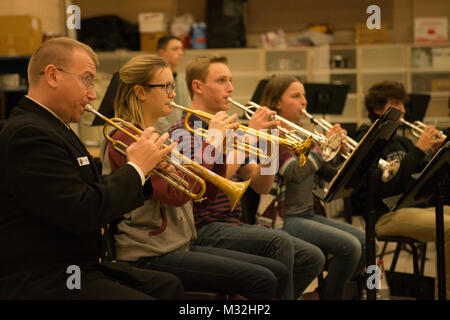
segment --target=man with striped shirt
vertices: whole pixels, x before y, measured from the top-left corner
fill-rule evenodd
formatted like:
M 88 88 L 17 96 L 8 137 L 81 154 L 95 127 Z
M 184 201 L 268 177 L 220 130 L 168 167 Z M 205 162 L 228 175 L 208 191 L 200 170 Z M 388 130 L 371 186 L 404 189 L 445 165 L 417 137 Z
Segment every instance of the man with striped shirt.
M 194 206 L 194 214 L 198 237 L 195 241 L 196 245 L 212 246 L 245 252 L 275 259 L 283 263 L 289 271 L 290 280 L 282 298 L 287 299 L 297 299 L 315 277 L 322 271 L 325 260 L 315 258 L 324 256 L 316 253 L 319 249 L 302 240 L 291 236 L 284 231 L 264 228 L 243 223 L 241 219 L 242 210 L 239 203 L 232 212 L 228 199 L 222 191 L 218 190 L 215 200 L 206 208 L 199 205 Z M 228 110 L 228 100 L 234 89 L 231 83 L 231 74 L 226 57 L 220 56 L 200 56 L 190 61 L 187 66 L 186 73 L 186 79 L 192 100 L 191 108 L 200 110 L 215 115 Z M 276 170 L 269 174 L 263 174 L 264 166 L 248 159 L 238 150 L 227 150 L 225 155 L 219 152 L 222 141 L 208 136 L 207 141 L 213 145 L 217 142 L 213 151 L 216 162 L 224 161 L 225 165 L 215 172 L 235 181 L 253 178 L 250 187 L 258 193 L 262 194 L 270 192 Z M 169 130 L 172 140 L 178 141 L 178 147 L 184 152 L 189 151 L 193 160 L 202 155 L 202 138 L 190 134 L 184 130 L 184 114 L 182 119 L 172 126 Z M 266 129 L 277 123 L 268 119 L 275 113 L 267 108 L 259 108 L 250 120 L 249 127 L 255 129 Z M 192 128 L 208 128 L 208 120 L 192 116 L 188 122 Z M 225 127 L 221 132 L 224 136 L 226 131 Z M 236 161 L 240 158 L 245 161 Z

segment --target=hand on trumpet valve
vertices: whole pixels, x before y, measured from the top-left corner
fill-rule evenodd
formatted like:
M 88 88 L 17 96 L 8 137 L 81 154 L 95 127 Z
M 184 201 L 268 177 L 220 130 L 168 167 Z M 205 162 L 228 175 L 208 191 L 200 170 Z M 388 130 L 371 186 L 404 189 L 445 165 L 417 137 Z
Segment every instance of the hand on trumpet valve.
M 236 121 L 237 119 L 237 114 L 230 116 L 224 111 L 220 111 L 214 115 L 214 117 L 210 120 L 207 135 L 206 141 L 207 143 L 215 145 L 216 148 L 223 144 L 224 139 L 227 134 L 227 130 L 235 130 L 240 126 L 240 122 Z
M 350 150 L 347 143 L 348 141 L 347 131 L 340 126 L 340 124 L 336 124 L 331 127 L 329 131 L 327 132 L 326 137 L 328 140 L 331 136 L 335 135 L 339 136 L 341 141 L 341 145 L 340 152 L 345 154 L 349 152 Z
M 265 107 L 259 107 L 255 112 L 250 119 L 250 121 L 248 127 L 256 130 L 274 128 L 280 125 L 280 121 L 275 119 L 276 111 L 270 110 L 269 108 Z
M 157 169 L 165 170 L 167 172 L 173 172 L 175 171 L 175 167 L 168 162 L 164 160 L 160 161 L 155 167 Z
M 431 150 L 436 151 L 445 140 L 445 137 L 440 136 L 441 132 L 433 125 L 429 125 L 424 129 L 419 138 L 415 146 L 425 152 L 429 150 Z
M 167 147 L 162 147 L 165 140 L 170 136 L 167 132 L 161 136 L 158 135 L 155 128 L 151 127 L 146 129 L 138 140 L 130 145 L 126 150 L 127 160 L 136 164 L 143 172 L 145 176 L 160 163 L 165 155 L 169 154 L 176 145 L 176 141 Z

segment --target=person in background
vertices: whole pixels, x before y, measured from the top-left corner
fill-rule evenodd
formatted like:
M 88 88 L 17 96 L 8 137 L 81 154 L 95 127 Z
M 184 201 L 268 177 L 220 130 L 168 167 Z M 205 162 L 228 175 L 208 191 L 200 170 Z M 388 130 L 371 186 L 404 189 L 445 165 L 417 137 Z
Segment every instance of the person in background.
M 338 161 L 325 162 L 322 158 L 322 150 L 314 143 L 305 166 L 299 167 L 297 158 L 289 151 L 283 147 L 280 147 L 279 158 L 279 170 L 269 195 L 261 195 L 260 205 L 257 214 L 257 223 L 274 228 L 280 228 L 293 236 L 320 248 L 321 255 L 332 255 L 328 268 L 328 273 L 325 283 L 324 299 L 331 299 L 336 300 L 343 299 L 345 288 L 349 281 L 361 273 L 365 260 L 365 232 L 351 225 L 315 213 L 314 208 L 313 190 L 316 186 L 321 172 L 325 169 L 329 172 L 337 173 L 339 166 Z M 275 76 L 268 83 L 263 92 L 261 104 L 275 110 L 279 116 L 293 123 L 298 123 L 303 117 L 302 110 L 306 108 L 307 102 L 304 86 L 297 78 L 290 76 Z M 345 143 L 346 131 L 336 123 L 326 135 L 327 139 L 335 134 L 340 135 Z M 346 151 L 345 147 L 341 147 L 341 151 Z M 283 123 L 287 130 L 291 130 Z
M 407 137 L 396 134 L 392 137 L 384 149 L 381 157 L 387 161 L 400 160 L 401 164 L 397 174 L 389 181 L 381 184 L 374 200 L 374 204 L 377 218 L 375 229 L 377 235 L 403 236 L 426 242 L 435 241 L 435 207 L 411 208 L 403 208 L 390 212 L 387 206 L 383 203 L 383 199 L 392 196 L 407 192 L 414 182 L 412 174 L 421 172 L 427 162 L 427 153 L 430 157 L 442 144 L 445 139 L 438 137 L 438 131 L 434 125 L 428 125 L 415 143 Z M 407 95 L 404 87 L 401 83 L 393 81 L 383 81 L 375 84 L 369 89 L 365 97 L 365 105 L 371 122 L 376 121 L 388 107 L 393 107 L 401 111 L 403 117 L 406 111 L 404 105 L 407 100 Z M 444 230 L 446 273 L 446 297 L 450 298 L 450 206 L 444 206 Z M 361 184 L 352 195 L 352 207 L 364 213 L 367 201 L 367 185 Z M 363 137 L 370 127 L 363 124 L 355 136 L 358 141 Z
M 79 122 L 87 104 L 97 98 L 93 86 L 98 60 L 94 51 L 86 45 L 68 38 L 56 38 L 44 42 L 33 55 L 28 66 L 29 89 L 27 94 L 12 111 L 6 126 L 0 134 L 0 202 L 2 206 L 0 213 L 0 299 L 175 299 L 183 297 L 184 291 L 181 282 L 172 274 L 138 269 L 122 263 L 105 263 L 104 244 L 108 229 L 107 225 L 127 212 L 141 206 L 146 198 L 154 192 L 150 185 L 145 189 L 145 175 L 158 165 L 164 156 L 170 152 L 176 144 L 161 148 L 168 135 L 159 136 L 153 128 L 148 128 L 137 142 L 130 145 L 126 152 L 127 164 L 106 178 L 101 176 L 91 156 L 69 125 Z
M 182 106 L 188 106 L 191 104 L 191 100 L 187 86 L 185 81 L 175 70 L 180 63 L 184 53 L 183 43 L 178 37 L 171 35 L 167 35 L 158 39 L 157 48 L 158 55 L 162 57 L 168 64 L 173 74 L 176 94 L 174 100 L 175 103 Z M 162 133 L 167 132 L 171 125 L 181 118 L 181 109 L 173 109 L 171 114 L 167 116 L 158 118 L 156 126 L 159 132 Z
M 155 174 L 151 174 L 150 178 L 154 192 L 151 198 L 147 199 L 144 205 L 124 215 L 118 223 L 115 238 L 116 259 L 140 268 L 173 273 L 181 279 L 185 290 L 217 292 L 230 295 L 237 294 L 248 299 L 273 299 L 276 295 L 276 290 L 283 292 L 287 279 L 287 268 L 279 262 L 272 259 L 226 249 L 191 245 L 191 240 L 196 239 L 192 202 L 190 197 Z M 168 116 L 174 109 L 169 106 L 176 96 L 173 76 L 169 65 L 161 58 L 155 55 L 141 55 L 130 60 L 120 70 L 120 82 L 114 105 L 115 116 L 127 120 L 142 129 L 154 126 L 158 118 Z M 126 159 L 109 144 L 104 150 L 102 160 L 104 173 L 117 170 L 126 164 Z M 224 128 L 234 129 L 238 123 L 230 123 L 231 117 L 222 112 L 211 120 L 208 130 Z M 117 129 L 111 137 L 127 144 L 131 142 L 131 138 Z M 189 190 L 193 193 L 200 192 L 200 185 L 184 174 L 184 179 L 189 183 Z M 205 206 L 216 197 L 213 193 L 216 188 L 208 184 L 208 194 L 201 204 Z M 221 165 L 204 158 L 201 165 L 211 170 Z M 177 169 L 175 173 L 181 178 L 183 173 Z M 205 143 L 200 151 L 209 146 Z

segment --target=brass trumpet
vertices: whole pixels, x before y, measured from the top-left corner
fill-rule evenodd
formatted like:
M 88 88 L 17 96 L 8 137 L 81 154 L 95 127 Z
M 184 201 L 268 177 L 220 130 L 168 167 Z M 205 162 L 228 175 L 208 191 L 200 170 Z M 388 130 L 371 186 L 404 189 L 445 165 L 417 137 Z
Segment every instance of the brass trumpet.
M 420 138 L 420 137 L 427 125 L 420 121 L 416 121 L 413 123 L 409 122 L 402 118 L 399 120 L 404 124 L 408 126 L 412 129 L 412 133 L 416 138 Z M 440 131 L 435 137 L 435 139 L 445 139 L 448 137 L 442 132 L 444 131 Z
M 397 159 L 391 161 L 387 161 L 383 159 L 379 159 L 378 166 L 382 171 L 382 181 L 386 183 L 387 182 L 391 180 L 397 173 L 400 167 L 401 161 Z M 348 146 L 350 150 L 351 151 L 345 154 L 341 154 L 344 159 L 348 159 L 348 158 L 355 149 L 358 143 L 354 140 L 347 136 L 348 141 L 347 146 Z
M 183 173 L 183 178 L 173 173 L 160 169 L 154 169 L 150 172 L 160 177 L 169 184 L 181 191 L 197 202 L 204 200 L 203 196 L 206 190 L 206 184 L 204 179 L 208 181 L 223 191 L 229 199 L 232 211 L 233 211 L 250 183 L 251 179 L 243 182 L 234 182 L 216 174 L 215 173 L 177 152 L 173 151 L 171 155 L 176 157 L 183 165 L 175 162 L 169 156 L 165 156 L 163 159 Z M 92 113 L 101 118 L 106 122 L 103 129 L 103 133 L 105 137 L 119 153 L 126 155 L 125 149 L 129 146 L 122 142 L 111 138 L 108 132 L 108 126 L 111 125 L 122 132 L 135 141 L 142 135 L 143 131 L 125 120 L 118 118 L 113 118 L 109 119 L 97 111 L 87 103 L 85 110 Z M 195 182 L 200 184 L 201 188 L 197 194 L 191 191 L 192 188 L 184 177 L 190 176 Z M 130 129 L 133 133 L 124 129 L 124 127 Z M 192 169 L 195 173 L 192 172 L 186 168 Z M 200 174 L 203 178 L 199 177 Z
M 301 167 L 305 164 L 311 147 L 312 140 L 310 137 L 304 141 L 293 141 L 276 136 L 261 132 L 257 130 L 240 125 L 237 130 L 253 135 L 261 139 L 263 139 L 269 142 L 276 142 L 285 147 L 295 154 Z M 201 128 L 200 132 L 196 132 L 188 124 L 190 116 L 193 114 L 210 120 L 213 118 L 213 115 L 202 111 L 188 108 L 178 105 L 172 102 L 171 105 L 184 111 L 187 112 L 184 122 L 185 128 L 192 133 L 196 133 L 201 136 L 205 136 L 205 130 Z M 240 150 L 265 158 L 269 158 L 263 151 L 248 144 L 235 141 L 234 143 L 234 147 Z M 232 98 L 228 98 L 229 102 L 233 102 Z
M 320 144 L 323 152 L 322 158 L 325 162 L 329 161 L 336 157 L 340 150 L 342 144 L 342 140 L 340 136 L 336 134 L 334 134 L 328 138 L 324 135 L 317 132 L 314 133 L 324 138 L 323 139 L 328 142 Z M 317 119 L 307 112 L 306 109 L 302 109 L 302 113 L 309 118 L 311 122 L 321 127 L 327 132 L 332 128 L 332 125 L 328 123 L 325 119 Z
M 320 145 L 323 152 L 323 157 L 324 161 L 329 161 L 333 159 L 338 153 L 340 149 L 340 136 L 334 135 L 327 139 L 325 136 L 316 134 L 308 131 L 294 123 L 287 120 L 282 117 L 275 115 L 275 119 L 279 120 L 284 123 L 295 129 L 295 131 L 308 138 L 314 140 Z M 280 126 L 276 128 L 285 134 L 286 138 L 300 143 L 304 141 L 302 138 L 295 134 Z M 231 102 L 243 110 L 244 110 L 245 114 L 248 119 L 254 114 L 254 111 L 239 103 L 233 101 Z M 261 106 L 249 100 L 250 105 L 257 109 L 261 107 Z
M 378 163 L 379 168 L 382 170 L 382 181 L 387 182 L 391 180 L 395 176 L 399 169 L 400 165 L 400 160 L 394 160 L 389 162 L 381 158 Z M 354 151 L 358 144 L 356 141 L 347 136 L 347 145 L 351 152 L 341 154 L 344 159 L 348 159 L 353 151 Z M 324 119 L 317 119 L 317 121 L 322 128 L 327 132 L 331 129 L 333 125 Z M 306 114 L 308 113 L 304 110 L 301 110 Z

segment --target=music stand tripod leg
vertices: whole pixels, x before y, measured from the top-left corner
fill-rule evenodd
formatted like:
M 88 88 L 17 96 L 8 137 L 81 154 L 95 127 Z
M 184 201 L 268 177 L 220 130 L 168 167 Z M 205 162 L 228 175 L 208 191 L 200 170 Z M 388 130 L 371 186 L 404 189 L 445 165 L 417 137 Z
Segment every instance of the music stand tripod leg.
M 443 209 L 445 201 L 445 195 L 446 182 L 449 177 L 448 175 L 444 175 L 440 180 L 438 186 L 438 195 L 436 203 L 436 250 L 437 260 L 438 294 L 438 300 L 446 300 L 446 285 L 445 262 L 445 253 L 444 230 L 444 226 Z
M 376 266 L 376 251 L 375 232 L 376 214 L 374 197 L 377 193 L 379 184 L 379 181 L 381 178 L 378 173 L 378 165 L 374 162 L 369 171 L 367 177 L 368 203 L 369 207 L 368 213 L 366 219 L 366 263 L 366 269 L 370 266 Z M 369 289 L 368 284 L 369 282 L 366 277 L 367 300 L 376 300 L 376 288 Z

